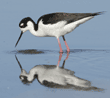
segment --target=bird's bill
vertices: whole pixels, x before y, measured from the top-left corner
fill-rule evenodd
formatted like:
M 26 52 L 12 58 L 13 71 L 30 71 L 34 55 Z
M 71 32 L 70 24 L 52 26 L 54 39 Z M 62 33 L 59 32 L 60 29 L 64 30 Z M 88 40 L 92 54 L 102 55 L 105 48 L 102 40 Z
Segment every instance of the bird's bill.
M 15 46 L 16 47 L 23 33 L 21 30 L 21 33 Z
M 15 57 L 18 63 L 21 70 L 22 71 L 23 70 L 21 65 L 17 58 L 16 54 Z

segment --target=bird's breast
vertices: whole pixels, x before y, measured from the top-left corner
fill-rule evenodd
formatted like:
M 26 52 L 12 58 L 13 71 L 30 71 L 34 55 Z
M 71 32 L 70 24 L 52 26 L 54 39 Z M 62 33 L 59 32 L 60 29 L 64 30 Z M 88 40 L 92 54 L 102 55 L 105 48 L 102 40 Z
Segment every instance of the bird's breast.
M 38 28 L 40 34 L 41 31 L 41 35 L 47 37 L 57 37 L 61 36 L 63 31 L 64 31 L 64 27 L 66 23 L 66 21 L 56 22 L 58 23 L 52 24 L 43 24 L 42 20 L 41 22 L 40 20 Z

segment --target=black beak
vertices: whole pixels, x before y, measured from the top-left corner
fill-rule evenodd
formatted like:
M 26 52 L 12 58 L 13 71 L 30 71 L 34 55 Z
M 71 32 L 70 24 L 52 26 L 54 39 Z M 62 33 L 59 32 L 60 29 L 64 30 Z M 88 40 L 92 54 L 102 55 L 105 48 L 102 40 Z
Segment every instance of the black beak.
M 16 47 L 23 33 L 21 30 L 21 33 L 15 46 Z
M 15 57 L 20 67 L 20 68 L 22 72 L 22 67 L 15 54 Z

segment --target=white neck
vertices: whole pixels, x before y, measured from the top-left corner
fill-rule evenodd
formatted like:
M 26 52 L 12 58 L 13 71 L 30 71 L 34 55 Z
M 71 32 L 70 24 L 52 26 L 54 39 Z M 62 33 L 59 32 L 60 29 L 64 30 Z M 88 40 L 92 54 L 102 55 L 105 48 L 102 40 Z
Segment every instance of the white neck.
M 40 36 L 38 37 L 42 36 L 41 37 L 45 34 L 43 32 L 39 27 L 38 25 L 38 30 L 36 31 L 35 32 L 34 25 L 32 22 L 28 22 L 28 30 L 35 36 Z
M 38 34 L 38 31 L 36 31 L 35 32 L 34 27 L 30 28 L 29 30 L 31 33 L 32 34 L 35 36 L 38 36 L 39 32 Z
M 31 69 L 28 75 L 27 76 L 29 81 L 32 81 L 34 77 L 35 73 L 36 75 L 36 70 L 35 69 Z

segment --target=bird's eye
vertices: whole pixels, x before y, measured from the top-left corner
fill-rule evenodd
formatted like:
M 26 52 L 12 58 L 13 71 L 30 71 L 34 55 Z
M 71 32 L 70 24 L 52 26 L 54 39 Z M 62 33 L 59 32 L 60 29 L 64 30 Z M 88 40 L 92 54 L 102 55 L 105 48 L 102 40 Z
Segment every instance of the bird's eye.
M 23 23 L 22 22 L 20 26 L 23 26 L 25 24 Z
M 19 78 L 22 80 L 24 80 L 24 77 Z

